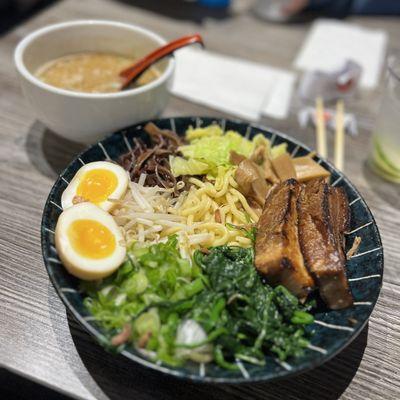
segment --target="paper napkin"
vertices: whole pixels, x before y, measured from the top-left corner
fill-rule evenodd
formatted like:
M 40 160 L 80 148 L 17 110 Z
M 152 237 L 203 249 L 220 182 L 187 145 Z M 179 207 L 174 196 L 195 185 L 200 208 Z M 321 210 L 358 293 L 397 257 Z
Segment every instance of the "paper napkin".
M 221 55 L 200 49 L 186 48 L 175 53 L 176 61 L 176 73 L 172 90 L 174 95 L 208 106 L 244 119 L 255 121 L 259 119 L 262 113 L 277 118 L 281 118 L 287 115 L 294 82 L 294 74 L 287 71 L 273 68 L 265 65 Z M 280 100 L 274 98 L 279 95 Z
M 262 110 L 263 115 L 278 119 L 284 119 L 288 116 L 292 95 L 294 89 L 296 78 L 295 74 L 282 70 L 275 69 L 271 72 L 274 76 L 274 84 L 272 88 L 272 92 L 266 96 Z
M 368 29 L 345 22 L 321 19 L 315 22 L 294 63 L 295 67 L 305 70 L 319 70 L 325 72 L 333 72 L 341 69 L 347 60 L 352 60 L 361 65 L 362 69 L 361 79 L 360 83 L 362 87 L 372 89 L 378 84 L 386 52 L 387 40 L 387 35 L 385 31 Z

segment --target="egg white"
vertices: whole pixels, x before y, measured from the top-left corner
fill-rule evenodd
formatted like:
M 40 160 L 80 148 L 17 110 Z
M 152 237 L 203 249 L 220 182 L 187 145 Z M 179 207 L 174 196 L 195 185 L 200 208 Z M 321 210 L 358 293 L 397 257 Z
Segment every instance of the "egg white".
M 112 216 L 97 206 L 88 202 L 77 204 L 63 211 L 59 217 L 56 227 L 55 234 L 55 243 L 58 254 L 64 266 L 71 274 L 83 280 L 97 280 L 111 275 L 124 261 L 126 254 L 126 249 L 123 236 L 120 230 Z M 68 234 L 68 229 L 71 223 L 82 219 L 88 219 L 97 221 L 109 229 L 114 237 L 116 242 L 116 247 L 111 255 L 100 259 L 93 259 L 84 257 L 75 251 L 70 241 Z
M 86 172 L 96 169 L 105 169 L 113 173 L 117 179 L 117 186 L 113 192 L 108 197 L 112 199 L 121 199 L 124 195 L 128 187 L 129 179 L 128 173 L 120 165 L 105 161 L 99 161 L 86 164 L 79 169 L 62 194 L 61 199 L 61 205 L 64 210 L 74 205 L 73 201 L 77 194 L 77 190 L 80 183 Z M 111 211 L 116 205 L 112 202 L 107 200 L 96 204 L 96 205 L 106 211 Z

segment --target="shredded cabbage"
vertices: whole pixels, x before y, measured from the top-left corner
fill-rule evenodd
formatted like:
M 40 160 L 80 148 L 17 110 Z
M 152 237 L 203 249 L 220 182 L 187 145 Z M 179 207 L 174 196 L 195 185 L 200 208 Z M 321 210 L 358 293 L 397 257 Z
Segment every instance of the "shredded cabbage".
M 285 142 L 271 148 L 271 157 L 272 159 L 276 158 L 281 155 L 287 152 L 287 143 Z
M 223 131 L 221 127 L 217 124 L 213 124 L 203 128 L 197 128 L 189 127 L 186 132 L 186 138 L 189 142 L 190 141 L 204 137 L 217 136 L 221 136 L 223 135 Z
M 261 133 L 255 135 L 252 140 L 247 139 L 237 132 L 231 130 L 224 133 L 220 126 L 214 124 L 207 127 L 195 129 L 191 127 L 186 131 L 186 139 L 189 143 L 178 148 L 183 157 L 172 156 L 169 158 L 172 173 L 175 177 L 185 175 L 198 175 L 209 174 L 215 176 L 218 166 L 228 166 L 232 165 L 230 161 L 230 153 L 233 151 L 246 157 L 250 157 L 257 147 L 263 146 L 270 157 L 274 158 L 286 152 L 287 144 L 283 143 L 271 148 L 269 140 Z
M 201 175 L 206 174 L 209 170 L 209 164 L 195 159 L 185 159 L 181 157 L 175 157 L 171 156 L 169 162 L 170 160 L 170 165 L 172 174 L 176 177 L 183 175 Z
M 184 157 L 191 159 L 195 159 L 205 163 L 211 168 L 222 165 L 230 165 L 229 158 L 232 150 L 247 157 L 251 154 L 254 149 L 254 143 L 245 138 L 238 133 L 233 131 L 229 131 L 221 136 L 213 136 L 201 137 L 192 141 L 189 145 L 180 146 L 178 149 L 182 153 Z
M 255 135 L 252 140 L 255 145 L 255 147 L 261 146 L 265 146 L 269 151 L 270 147 L 270 142 L 263 134 L 259 133 Z

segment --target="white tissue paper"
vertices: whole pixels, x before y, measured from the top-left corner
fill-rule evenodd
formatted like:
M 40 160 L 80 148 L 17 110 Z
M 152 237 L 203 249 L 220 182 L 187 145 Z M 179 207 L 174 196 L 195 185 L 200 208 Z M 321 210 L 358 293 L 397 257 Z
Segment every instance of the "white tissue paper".
M 295 77 L 293 73 L 252 62 L 221 55 L 195 48 L 186 48 L 175 52 L 176 62 L 176 70 L 174 82 L 171 90 L 174 95 L 231 114 L 244 119 L 255 121 L 259 119 L 262 114 L 276 118 L 285 118 L 288 114 Z
M 372 89 L 377 86 L 381 73 L 386 53 L 387 39 L 387 35 L 385 31 L 368 29 L 349 23 L 338 21 L 321 19 L 315 22 L 294 63 L 296 68 L 304 70 L 317 70 L 330 73 L 338 70 L 344 65 L 347 60 L 353 60 L 362 67 L 361 86 L 368 89 Z
M 296 80 L 295 74 L 282 70 L 274 69 L 271 73 L 275 75 L 274 82 L 271 93 L 265 97 L 265 99 L 262 110 L 262 114 L 268 117 L 279 119 L 284 119 L 288 116 L 292 95 Z

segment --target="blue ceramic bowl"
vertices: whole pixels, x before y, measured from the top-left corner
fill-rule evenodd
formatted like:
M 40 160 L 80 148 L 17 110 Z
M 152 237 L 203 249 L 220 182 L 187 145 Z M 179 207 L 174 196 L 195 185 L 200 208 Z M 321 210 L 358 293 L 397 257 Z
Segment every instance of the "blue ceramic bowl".
M 353 307 L 343 310 L 335 311 L 320 307 L 315 310 L 315 323 L 308 327 L 313 331 L 311 344 L 302 357 L 281 362 L 270 356 L 266 356 L 266 366 L 256 366 L 242 362 L 239 366 L 241 371 L 235 372 L 224 370 L 213 364 L 202 364 L 188 363 L 183 367 L 175 368 L 159 363 L 154 363 L 145 358 L 132 347 L 122 351 L 124 356 L 146 367 L 179 377 L 199 381 L 234 383 L 285 378 L 316 367 L 325 362 L 344 349 L 361 331 L 367 322 L 377 300 L 381 288 L 383 271 L 383 251 L 379 232 L 371 212 L 362 197 L 348 179 L 329 162 L 316 157 L 314 158 L 332 173 L 331 184 L 344 188 L 349 199 L 351 210 L 351 228 L 346 239 L 346 248 L 350 247 L 356 234 L 363 239 L 357 253 L 347 263 L 348 277 L 355 301 Z M 142 128 L 144 124 L 138 124 L 110 136 L 82 153 L 64 170 L 55 183 L 49 195 L 44 209 L 41 230 L 42 251 L 45 264 L 50 278 L 58 294 L 66 306 L 83 327 L 100 343 L 105 342 L 104 331 L 93 319 L 83 304 L 83 296 L 78 290 L 78 280 L 69 274 L 63 267 L 58 257 L 54 244 L 54 230 L 61 211 L 60 202 L 62 192 L 81 166 L 89 162 L 109 159 L 116 160 L 127 151 L 133 137 L 143 134 Z M 171 129 L 182 135 L 189 126 L 209 125 L 214 122 L 221 124 L 226 130 L 234 130 L 248 136 L 261 132 L 276 145 L 282 142 L 288 142 L 288 150 L 294 157 L 308 154 L 310 149 L 292 138 L 270 129 L 237 121 L 206 118 L 179 117 L 152 121 L 162 129 Z

